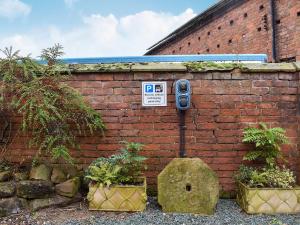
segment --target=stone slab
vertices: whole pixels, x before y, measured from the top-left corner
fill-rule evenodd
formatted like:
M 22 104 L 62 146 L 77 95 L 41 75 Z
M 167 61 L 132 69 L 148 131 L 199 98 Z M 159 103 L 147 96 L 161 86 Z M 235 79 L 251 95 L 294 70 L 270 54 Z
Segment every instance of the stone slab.
M 55 188 L 56 193 L 63 196 L 68 197 L 74 197 L 78 192 L 80 184 L 80 180 L 77 176 L 77 178 L 73 178 L 66 181 L 62 183 L 56 185 Z
M 15 197 L 11 197 L 13 198 L 6 198 L 0 199 L 0 217 L 8 216 L 8 215 L 12 214 L 16 214 L 20 212 L 22 208 L 22 205 L 19 199 Z
M 29 199 L 40 198 L 46 198 L 54 192 L 53 184 L 49 181 L 37 180 L 33 180 L 29 181 L 21 181 L 17 183 L 17 196 L 21 198 Z
M 4 172 L 0 172 L 0 182 L 4 182 L 10 180 L 12 177 L 12 172 L 10 171 L 2 171 Z
M 263 63 L 259 64 L 253 63 L 249 63 L 247 64 L 243 64 L 243 67 L 240 69 L 244 72 L 296 72 L 296 69 L 292 63 Z
M 43 164 L 40 165 L 36 167 L 33 167 L 30 172 L 29 178 L 33 180 L 42 180 L 49 181 L 51 176 L 52 169 L 49 167 Z
M 131 70 L 131 64 L 123 63 L 116 63 L 114 64 L 70 64 L 69 67 L 70 71 L 73 72 L 77 73 L 88 72 L 130 72 Z
M 1 182 L 0 185 L 0 198 L 5 198 L 14 196 L 16 190 L 15 183 L 11 181 L 12 182 Z
M 35 199 L 31 201 L 30 200 L 29 206 L 32 211 L 36 211 L 44 208 L 53 207 L 59 207 L 66 206 L 73 203 L 78 202 L 82 200 L 82 198 L 81 194 L 78 193 L 77 195 L 72 198 L 70 198 L 58 195 L 55 195 L 51 197 L 42 199 Z
M 132 65 L 131 70 L 135 72 L 159 72 L 170 71 L 174 72 L 183 71 L 187 71 L 187 70 L 186 66 L 181 63 L 138 63 Z
M 188 213 L 210 215 L 214 213 L 219 196 L 219 182 L 216 173 L 206 164 L 200 158 L 178 158 L 172 160 L 158 176 L 158 201 L 164 212 L 181 213 Z

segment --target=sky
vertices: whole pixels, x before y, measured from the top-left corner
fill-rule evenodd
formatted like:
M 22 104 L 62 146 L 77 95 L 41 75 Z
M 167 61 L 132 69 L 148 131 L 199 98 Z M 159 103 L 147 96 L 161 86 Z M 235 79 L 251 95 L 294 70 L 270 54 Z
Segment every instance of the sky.
M 21 54 L 25 55 L 30 54 L 34 57 L 38 57 L 42 49 L 52 46 L 56 43 L 63 45 L 65 53 L 65 57 L 91 57 L 122 56 L 143 55 L 149 47 L 192 18 L 217 2 L 217 0 L 101 0 L 0 0 L 0 50 L 11 45 L 16 50 L 21 50 Z

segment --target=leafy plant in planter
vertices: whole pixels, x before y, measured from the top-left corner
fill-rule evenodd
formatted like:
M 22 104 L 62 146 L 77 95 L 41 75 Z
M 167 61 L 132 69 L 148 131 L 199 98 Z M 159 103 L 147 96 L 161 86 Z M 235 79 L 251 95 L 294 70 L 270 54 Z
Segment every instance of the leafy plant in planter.
M 255 149 L 249 152 L 245 155 L 244 160 L 252 161 L 258 159 L 263 159 L 268 167 L 274 167 L 276 163 L 276 159 L 283 158 L 280 146 L 282 144 L 289 144 L 289 140 L 285 135 L 285 129 L 278 127 L 268 129 L 267 125 L 263 123 L 259 123 L 261 128 L 255 128 L 251 127 L 245 129 L 244 134 L 243 143 L 250 143 L 255 144 Z
M 95 160 L 87 169 L 85 178 L 90 182 L 89 187 L 88 199 L 90 210 L 117 211 L 143 211 L 146 206 L 146 183 L 145 178 L 142 178 L 142 171 L 145 167 L 144 162 L 146 158 L 138 154 L 142 149 L 142 145 L 138 143 L 129 143 L 125 142 L 125 147 L 121 149 L 121 153 L 105 158 L 102 157 Z
M 296 179 L 293 172 L 285 167 L 281 168 L 277 166 L 273 168 L 255 168 L 248 166 L 246 166 L 242 165 L 239 170 L 235 177 L 237 181 L 241 182 L 249 187 L 254 188 L 286 188 L 286 189 L 294 187 L 296 183 Z
M 49 63 L 46 65 L 41 65 L 28 56 L 24 57 L 19 56 L 19 51 L 13 52 L 12 48 L 7 48 L 2 51 L 6 57 L 0 60 L 0 73 L 2 80 L 0 88 L 1 98 L 0 107 L 22 117 L 21 126 L 21 130 L 30 136 L 29 146 L 37 147 L 36 157 L 46 154 L 50 154 L 54 159 L 61 158 L 72 164 L 73 160 L 69 152 L 69 148 L 79 148 L 76 139 L 76 135 L 83 135 L 97 131 L 103 131 L 105 127 L 102 121 L 100 114 L 90 107 L 79 92 L 67 85 L 66 81 L 70 78 L 70 74 L 64 65 L 60 65 L 58 58 L 63 54 L 62 47 L 58 44 L 53 47 L 43 50 L 41 58 Z
M 300 196 L 300 188 L 295 187 L 296 179 L 293 172 L 283 166 L 282 168 L 277 165 L 277 159 L 283 158 L 280 145 L 289 143 L 288 139 L 285 134 L 285 130 L 279 127 L 275 128 L 267 128 L 267 124 L 261 123 L 259 128 L 246 128 L 244 132 L 244 137 L 243 142 L 255 144 L 255 149 L 249 152 L 245 155 L 244 160 L 253 161 L 261 158 L 265 163 L 265 165 L 258 168 L 242 165 L 239 170 L 235 175 L 235 179 L 238 187 L 237 194 L 237 201 L 242 208 L 248 213 L 264 213 L 268 214 L 281 213 L 293 213 L 300 212 L 300 204 L 298 200 Z

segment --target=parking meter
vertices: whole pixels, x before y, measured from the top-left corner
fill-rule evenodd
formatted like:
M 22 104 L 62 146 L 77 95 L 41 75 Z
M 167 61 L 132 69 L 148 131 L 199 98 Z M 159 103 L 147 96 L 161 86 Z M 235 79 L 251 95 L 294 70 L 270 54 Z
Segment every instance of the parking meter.
M 191 89 L 190 82 L 187 80 L 183 79 L 176 81 L 176 106 L 179 110 L 184 111 L 190 108 L 191 96 Z

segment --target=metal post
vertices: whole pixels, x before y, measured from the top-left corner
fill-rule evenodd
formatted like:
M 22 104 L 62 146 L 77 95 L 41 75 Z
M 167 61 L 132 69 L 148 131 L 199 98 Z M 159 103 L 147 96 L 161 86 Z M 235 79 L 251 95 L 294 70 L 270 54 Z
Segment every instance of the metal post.
M 272 28 L 272 52 L 273 60 L 276 62 L 278 62 L 277 43 L 277 36 L 276 38 L 277 33 L 277 29 L 276 22 L 277 18 L 276 9 L 276 4 L 275 0 L 270 0 L 271 12 L 271 16 L 272 22 L 271 20 Z
M 186 127 L 185 124 L 185 111 L 183 110 L 179 110 L 179 114 L 180 122 L 179 126 L 180 130 L 180 158 L 184 158 L 186 157 L 185 144 L 185 131 Z

